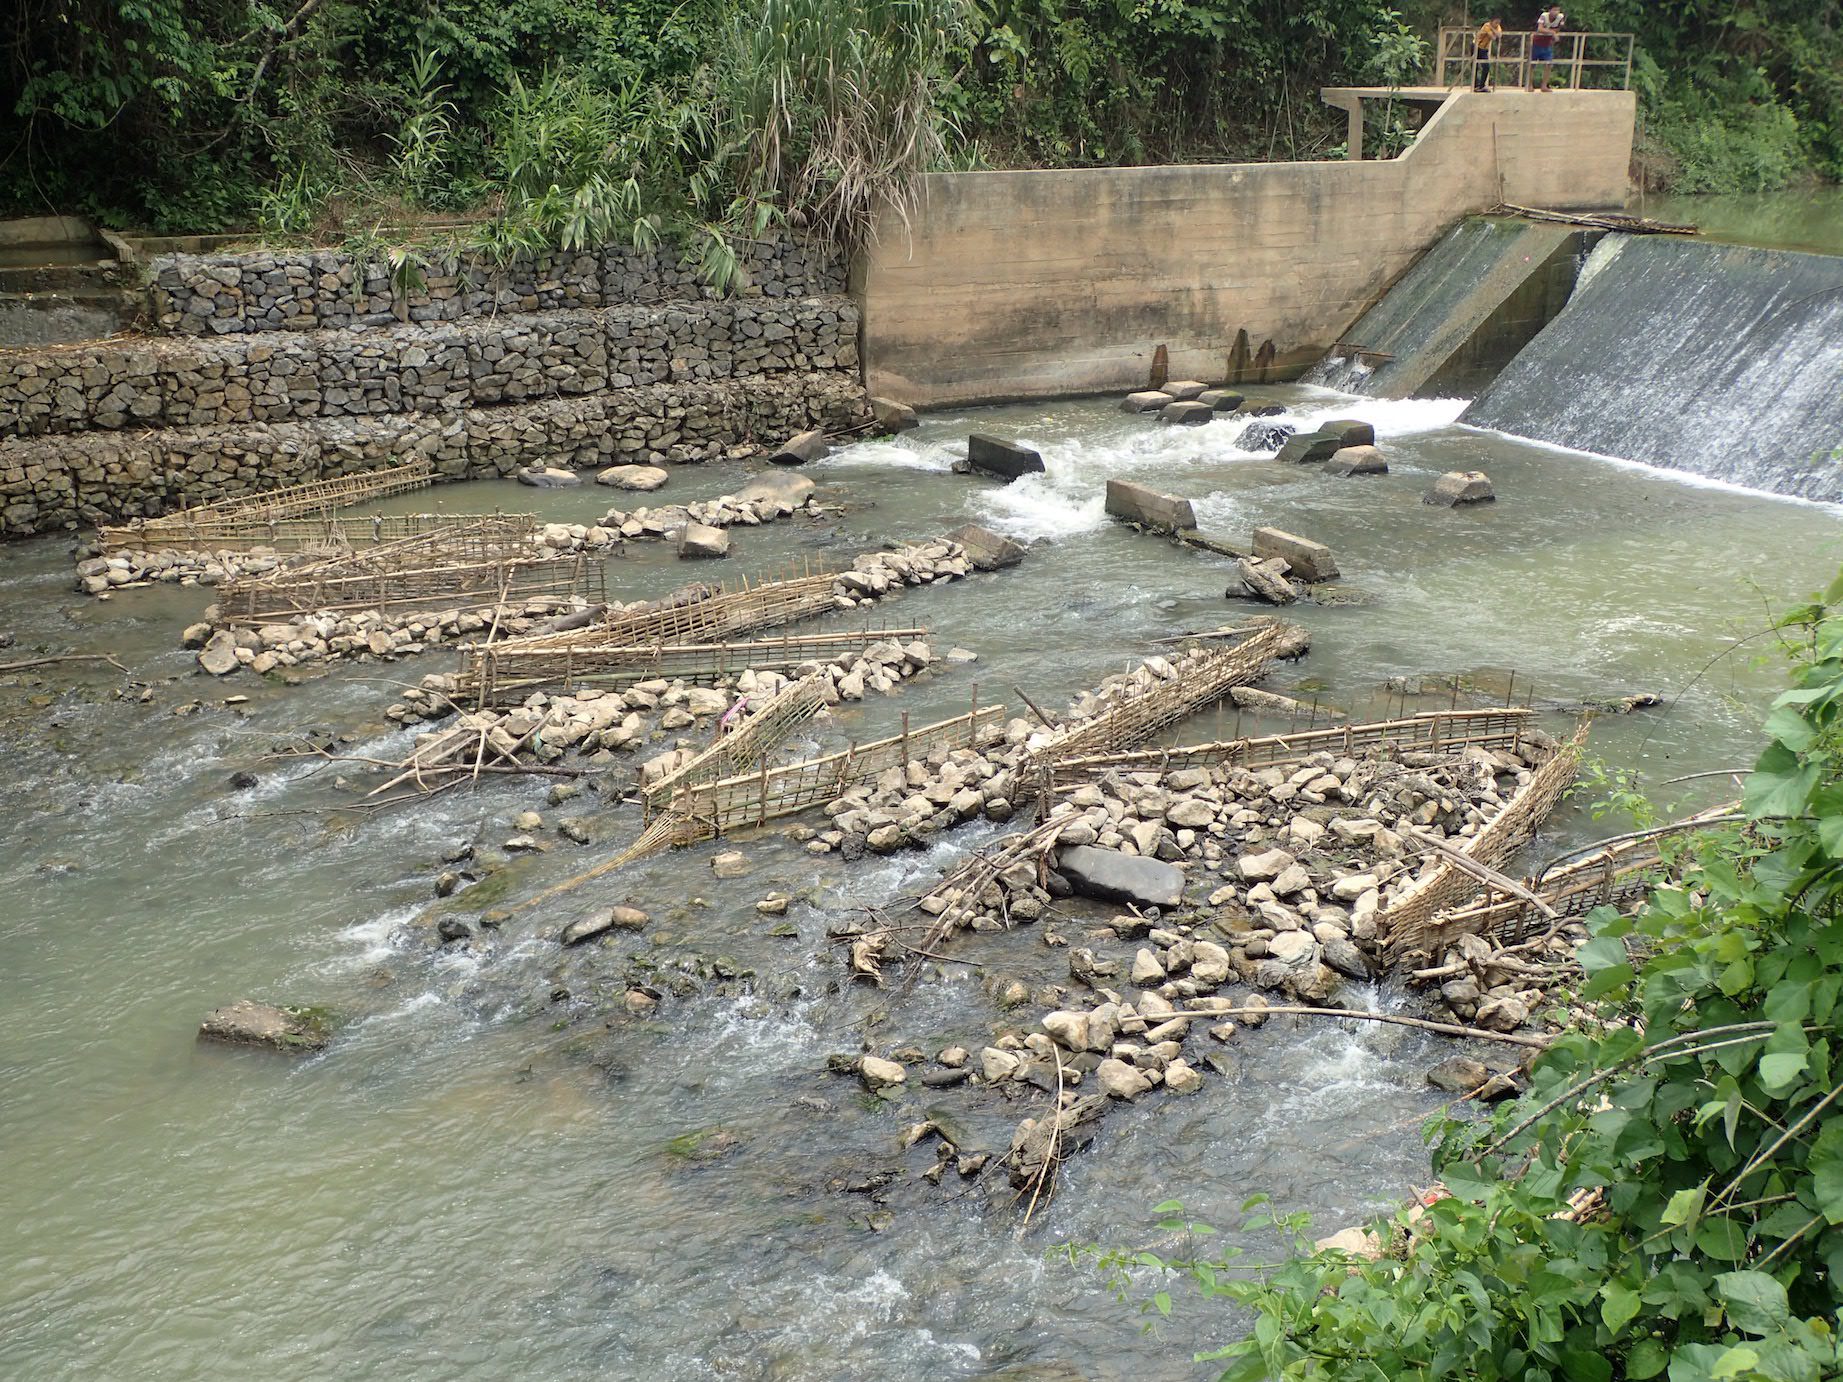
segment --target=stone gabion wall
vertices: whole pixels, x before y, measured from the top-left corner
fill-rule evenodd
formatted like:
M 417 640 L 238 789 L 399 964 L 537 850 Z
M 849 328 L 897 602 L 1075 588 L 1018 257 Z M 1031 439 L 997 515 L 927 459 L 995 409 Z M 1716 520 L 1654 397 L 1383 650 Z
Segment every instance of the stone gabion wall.
M 179 428 L 86 432 L 0 440 L 0 533 L 11 536 L 141 516 L 312 480 L 395 465 L 420 454 L 432 457 L 439 473 L 454 478 L 494 478 L 535 463 L 583 467 L 632 462 L 692 462 L 751 451 L 813 426 L 841 431 L 869 419 L 862 388 L 851 373 L 822 371 L 653 385 L 447 413 L 400 412 L 365 418 L 337 416 Z
M 199 336 L 380 326 L 402 321 L 428 323 L 489 315 L 702 299 L 714 296 L 674 251 L 607 247 L 597 251 L 548 255 L 502 267 L 475 261 L 436 265 L 423 273 L 424 289 L 404 296 L 393 291 L 389 268 L 340 251 L 165 256 L 152 261 L 153 320 L 164 333 Z M 792 241 L 748 246 L 741 255 L 747 279 L 742 296 L 772 299 L 820 296 L 845 292 L 845 269 L 836 254 Z
M 0 353 L 0 437 L 146 427 L 199 427 L 334 416 L 372 416 L 404 411 L 437 412 L 672 382 L 738 378 L 767 373 L 856 368 L 858 313 L 848 298 L 834 297 L 773 301 L 762 299 L 562 310 L 363 330 L 240 335 L 209 339 L 142 338 L 45 350 Z

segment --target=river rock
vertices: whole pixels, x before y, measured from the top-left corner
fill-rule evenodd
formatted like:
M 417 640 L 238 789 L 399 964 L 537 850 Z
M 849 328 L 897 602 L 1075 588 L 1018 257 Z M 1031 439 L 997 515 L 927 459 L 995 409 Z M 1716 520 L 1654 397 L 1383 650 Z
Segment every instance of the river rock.
M 597 484 L 629 491 L 649 492 L 657 490 L 669 482 L 669 472 L 663 468 L 649 465 L 628 464 L 609 467 L 599 472 L 596 477 Z
M 1342 477 L 1388 473 L 1389 468 L 1383 453 L 1373 445 L 1341 447 L 1327 462 L 1327 473 Z
M 874 1091 L 900 1086 L 906 1081 L 907 1071 L 902 1065 L 892 1060 L 866 1055 L 859 1060 L 859 1073 L 866 1087 Z
M 731 850 L 719 853 L 711 859 L 710 863 L 715 876 L 721 879 L 730 879 L 744 876 L 751 870 L 746 856 L 739 851 Z
M 681 529 L 678 541 L 678 557 L 685 559 L 718 559 L 728 557 L 730 550 L 730 538 L 725 530 L 688 520 Z
M 578 945 L 612 930 L 614 924 L 611 914 L 607 911 L 598 910 L 566 925 L 559 936 L 559 943 L 566 947 Z
M 1040 454 L 1033 450 L 986 434 L 974 433 L 969 436 L 967 460 L 972 467 L 1007 480 L 1014 480 L 1026 474 L 1043 472 L 1045 468 Z
M 1139 948 L 1136 953 L 1130 975 L 1132 983 L 1136 986 L 1144 988 L 1154 987 L 1164 982 L 1168 976 L 1166 970 L 1152 951 L 1146 948 Z
M 1495 493 L 1489 477 L 1482 471 L 1449 472 L 1439 478 L 1432 489 L 1424 497 L 1423 503 L 1431 506 L 1448 507 L 1494 501 Z
M 980 1056 L 982 1078 L 988 1083 L 999 1083 L 1014 1076 L 1022 1062 L 1016 1055 L 998 1048 L 988 1046 L 981 1051 Z
M 822 459 L 830 453 L 823 429 L 812 429 L 798 434 L 770 453 L 767 458 L 771 463 L 779 465 L 799 465 Z
M 960 545 L 965 551 L 975 570 L 992 571 L 1019 565 L 1025 554 L 1024 547 L 1013 540 L 976 525 L 966 524 L 946 534 L 947 539 Z
M 879 430 L 886 433 L 898 433 L 919 427 L 919 418 L 915 408 L 897 401 L 877 396 L 870 396 L 867 400 L 874 422 Z
M 221 629 L 211 635 L 197 655 L 198 664 L 208 673 L 214 676 L 224 676 L 237 670 L 240 665 L 235 637 L 228 631 Z
M 1237 860 L 1237 870 L 1244 879 L 1251 882 L 1269 881 L 1276 878 L 1295 863 L 1294 856 L 1282 849 L 1275 848 L 1258 854 L 1244 855 Z
M 1367 446 L 1375 446 L 1376 436 L 1373 425 L 1365 421 L 1350 419 L 1335 419 L 1320 423 L 1317 430 L 1321 435 L 1329 435 L 1337 438 L 1341 447 L 1347 448 Z
M 1234 446 L 1239 450 L 1251 452 L 1262 452 L 1277 451 L 1297 430 L 1289 424 L 1257 420 L 1247 424 L 1235 439 Z
M 1046 1014 L 1042 1020 L 1042 1025 L 1046 1032 L 1066 1049 L 1077 1052 L 1088 1049 L 1090 1037 L 1088 1013 L 1071 1010 L 1058 1010 Z
M 1165 1088 L 1174 1094 L 1190 1094 L 1200 1089 L 1203 1083 L 1201 1075 L 1181 1057 L 1169 1062 L 1165 1067 L 1163 1084 Z
M 325 1015 L 314 1009 L 265 1005 L 245 999 L 210 1012 L 201 1023 L 198 1034 L 201 1039 L 261 1046 L 291 1054 L 306 1054 L 324 1049 L 332 1036 Z
M 1159 390 L 1145 390 L 1129 394 L 1120 404 L 1120 411 L 1130 413 L 1158 412 L 1175 400 L 1170 394 Z
M 583 483 L 582 477 L 573 471 L 557 467 L 531 466 L 518 470 L 515 475 L 517 483 L 531 487 L 551 489 L 578 487 Z
M 1456 1094 L 1469 1093 L 1483 1085 L 1490 1077 L 1490 1071 L 1482 1062 L 1463 1056 L 1455 1056 L 1439 1063 L 1427 1071 L 1426 1078 L 1428 1084 L 1443 1091 Z
M 1319 947 L 1314 937 L 1306 931 L 1284 931 L 1276 934 L 1268 943 L 1270 957 L 1291 968 L 1301 968 L 1311 963 L 1316 959 Z
M 1095 1072 L 1096 1081 L 1101 1091 L 1112 1098 L 1129 1101 L 1152 1087 L 1151 1081 L 1144 1073 L 1121 1059 L 1109 1058 L 1100 1062 Z
M 764 500 L 796 509 L 805 505 L 816 490 L 815 482 L 809 477 L 787 470 L 760 473 L 731 496 L 738 500 L 752 503 Z
M 1353 941 L 1338 935 L 1321 942 L 1323 962 L 1342 975 L 1357 981 L 1368 981 L 1372 976 L 1369 965 L 1361 949 Z
M 1058 868 L 1077 892 L 1084 896 L 1165 908 L 1177 906 L 1181 900 L 1184 878 L 1183 869 L 1157 860 L 1092 846 L 1075 846 L 1060 851 Z

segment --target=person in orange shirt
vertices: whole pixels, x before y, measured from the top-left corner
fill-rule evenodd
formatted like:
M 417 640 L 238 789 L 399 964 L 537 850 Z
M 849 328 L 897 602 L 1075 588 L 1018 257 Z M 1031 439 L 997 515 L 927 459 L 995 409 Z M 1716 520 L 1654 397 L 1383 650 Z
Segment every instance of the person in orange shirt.
M 1475 42 L 1475 65 L 1473 91 L 1483 92 L 1488 89 L 1489 67 L 1493 46 L 1504 32 L 1501 20 L 1494 15 L 1478 29 Z

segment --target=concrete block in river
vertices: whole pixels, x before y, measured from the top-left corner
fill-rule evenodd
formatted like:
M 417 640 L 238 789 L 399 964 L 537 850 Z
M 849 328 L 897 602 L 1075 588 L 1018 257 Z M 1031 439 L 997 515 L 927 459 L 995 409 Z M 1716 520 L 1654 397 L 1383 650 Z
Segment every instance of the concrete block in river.
M 973 467 L 1008 480 L 1014 480 L 1026 474 L 1043 472 L 1045 468 L 1040 454 L 1031 449 L 984 434 L 969 435 L 967 459 Z
M 1201 393 L 1195 401 L 1208 405 L 1216 412 L 1235 412 L 1245 400 L 1241 393 L 1226 389 L 1211 389 Z
M 724 530 L 687 520 L 680 533 L 678 543 L 678 557 L 685 559 L 712 559 L 728 557 L 730 548 L 729 534 Z
M 1451 472 L 1442 476 L 1424 497 L 1424 504 L 1441 507 L 1450 507 L 1496 500 L 1490 478 L 1482 471 L 1465 472 Z
M 1341 447 L 1326 465 L 1330 473 L 1341 476 L 1384 474 L 1388 472 L 1389 467 L 1381 451 L 1373 445 L 1354 445 Z
M 1321 434 L 1337 436 L 1344 447 L 1365 446 L 1375 445 L 1376 437 L 1372 424 L 1360 420 L 1339 419 L 1322 422 L 1316 430 Z
M 1286 411 L 1285 405 L 1271 400 L 1254 397 L 1244 398 L 1235 411 L 1240 414 L 1255 417 L 1265 417 L 1279 415 Z
M 1186 499 L 1161 494 L 1139 485 L 1121 480 L 1108 480 L 1106 484 L 1105 512 L 1114 517 L 1162 529 L 1195 529 L 1196 521 L 1191 503 Z
M 1292 435 L 1282 444 L 1276 457 L 1279 461 L 1291 463 L 1303 463 L 1328 461 L 1343 445 L 1337 436 L 1318 432 Z
M 1197 401 L 1176 401 L 1165 406 L 1160 412 L 1159 417 L 1164 423 L 1194 426 L 1209 422 L 1215 415 L 1215 411 L 1207 405 Z
M 1061 850 L 1057 867 L 1079 895 L 1164 908 L 1177 906 L 1181 900 L 1184 878 L 1183 870 L 1175 865 L 1144 857 L 1091 846 L 1074 846 Z
M 975 569 L 983 571 L 992 571 L 1016 565 L 1023 559 L 1026 550 L 1016 541 L 969 523 L 946 534 L 948 539 L 959 544 L 966 552 Z
M 1240 450 L 1253 452 L 1276 451 L 1293 435 L 1296 429 L 1288 424 L 1258 419 L 1248 423 L 1236 438 L 1234 445 Z
M 1273 527 L 1261 527 L 1253 531 L 1253 548 L 1257 558 L 1266 559 L 1277 557 L 1285 561 L 1295 577 L 1309 583 L 1335 579 L 1340 573 L 1332 553 L 1326 545 Z
M 1132 392 L 1120 404 L 1120 411 L 1132 413 L 1156 412 L 1175 401 L 1170 394 L 1155 390 Z
M 781 465 L 798 465 L 822 459 L 830 453 L 822 429 L 812 429 L 795 435 L 769 455 L 768 459 L 773 463 Z
M 1188 401 L 1197 399 L 1208 387 L 1205 383 L 1198 381 L 1173 381 L 1162 386 L 1162 390 L 1176 401 Z

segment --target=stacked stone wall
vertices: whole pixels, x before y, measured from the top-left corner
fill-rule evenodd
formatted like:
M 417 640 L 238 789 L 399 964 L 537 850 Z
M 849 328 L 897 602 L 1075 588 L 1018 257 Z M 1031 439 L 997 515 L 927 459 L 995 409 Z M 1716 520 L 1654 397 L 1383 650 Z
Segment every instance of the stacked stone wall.
M 185 335 L 218 335 L 284 331 L 308 331 L 458 320 L 469 317 L 714 298 L 712 290 L 670 248 L 648 251 L 612 246 L 595 251 L 546 255 L 502 266 L 476 261 L 438 263 L 423 269 L 415 291 L 398 292 L 388 266 L 338 250 L 164 256 L 151 262 L 152 317 L 162 332 Z M 741 252 L 743 297 L 774 299 L 833 295 L 845 292 L 845 264 L 836 254 L 794 241 L 750 245 Z
M 405 411 L 447 411 L 665 383 L 745 377 L 765 373 L 856 369 L 858 313 L 848 298 L 830 297 L 779 301 L 750 300 L 568 310 L 362 330 L 240 335 L 209 339 L 142 338 L 0 354 L 0 437 L 143 427 L 192 427 L 331 416 L 369 416 Z
M 536 463 L 586 467 L 632 462 L 691 462 L 750 452 L 806 428 L 847 429 L 869 420 L 862 389 L 853 374 L 831 371 L 651 385 L 449 413 L 400 412 L 362 418 L 339 416 L 192 427 L 70 433 L 0 440 L 0 532 L 10 536 L 141 516 L 317 479 L 381 468 L 418 456 L 430 457 L 441 475 L 456 479 L 495 478 Z

